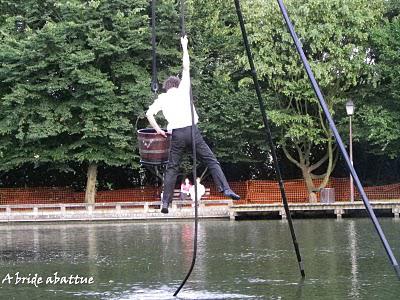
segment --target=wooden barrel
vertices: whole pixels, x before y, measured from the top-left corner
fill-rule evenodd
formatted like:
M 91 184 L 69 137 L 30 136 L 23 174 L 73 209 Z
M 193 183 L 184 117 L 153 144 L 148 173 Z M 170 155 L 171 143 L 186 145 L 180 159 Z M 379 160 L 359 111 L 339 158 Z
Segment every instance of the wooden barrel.
M 159 165 L 168 163 L 168 161 L 170 146 L 171 137 L 169 134 L 166 138 L 159 134 L 152 128 L 145 128 L 137 131 L 140 157 L 141 158 L 140 163 L 143 164 Z

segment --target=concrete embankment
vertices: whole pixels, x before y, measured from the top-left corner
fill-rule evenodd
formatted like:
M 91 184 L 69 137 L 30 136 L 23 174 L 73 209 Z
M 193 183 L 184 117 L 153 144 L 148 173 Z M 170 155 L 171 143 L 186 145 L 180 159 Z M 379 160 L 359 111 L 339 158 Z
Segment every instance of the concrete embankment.
M 160 214 L 160 202 L 128 202 L 83 204 L 48 204 L 16 205 L 0 205 L 0 223 L 19 222 L 94 221 L 133 220 L 176 219 L 194 219 L 195 212 L 192 201 L 175 201 L 167 214 Z M 244 204 L 236 205 L 230 200 L 208 200 L 201 202 L 198 208 L 198 218 L 224 218 L 233 220 L 247 218 L 260 217 L 287 218 L 282 203 L 256 204 Z M 360 201 L 355 202 L 313 203 L 291 203 L 289 207 L 293 217 L 335 217 L 339 218 L 357 215 L 362 215 L 365 211 L 364 204 Z M 370 201 L 376 213 L 381 213 L 399 219 L 400 209 L 400 200 L 390 200 L 386 201 Z

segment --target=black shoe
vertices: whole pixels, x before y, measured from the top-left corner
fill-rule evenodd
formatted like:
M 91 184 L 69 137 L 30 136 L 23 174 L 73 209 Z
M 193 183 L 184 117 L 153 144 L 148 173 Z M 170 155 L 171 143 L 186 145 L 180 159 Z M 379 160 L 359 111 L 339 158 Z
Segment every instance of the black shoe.
M 234 200 L 240 200 L 241 197 L 235 193 L 230 189 L 228 189 L 224 191 L 224 196 L 229 197 Z
M 166 203 L 162 202 L 162 204 L 161 213 L 166 214 L 170 211 L 168 209 L 169 205 L 168 202 Z

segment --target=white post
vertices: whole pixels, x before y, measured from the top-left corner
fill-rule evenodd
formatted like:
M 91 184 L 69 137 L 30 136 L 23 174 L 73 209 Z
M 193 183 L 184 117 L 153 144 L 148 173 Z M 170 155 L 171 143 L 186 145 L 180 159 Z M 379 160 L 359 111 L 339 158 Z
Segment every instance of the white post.
M 349 144 L 349 148 L 351 165 L 353 166 L 353 156 L 352 139 L 352 117 L 350 114 L 349 118 L 350 120 L 349 125 L 350 123 L 349 137 L 350 139 Z M 353 204 L 354 200 L 354 189 L 353 178 L 350 172 L 350 200 Z

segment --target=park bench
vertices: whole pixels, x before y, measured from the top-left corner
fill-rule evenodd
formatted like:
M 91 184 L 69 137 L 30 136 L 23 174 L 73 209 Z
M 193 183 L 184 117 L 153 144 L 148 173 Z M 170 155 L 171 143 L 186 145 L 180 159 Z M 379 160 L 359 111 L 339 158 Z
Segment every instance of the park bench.
M 174 189 L 173 197 L 173 201 L 180 200 L 180 189 Z M 202 198 L 202 200 L 204 200 L 208 198 L 209 198 L 210 194 L 210 188 L 205 188 L 205 193 Z M 191 200 L 190 195 L 188 196 L 186 196 L 184 200 Z

